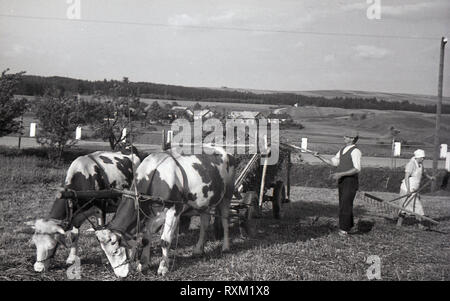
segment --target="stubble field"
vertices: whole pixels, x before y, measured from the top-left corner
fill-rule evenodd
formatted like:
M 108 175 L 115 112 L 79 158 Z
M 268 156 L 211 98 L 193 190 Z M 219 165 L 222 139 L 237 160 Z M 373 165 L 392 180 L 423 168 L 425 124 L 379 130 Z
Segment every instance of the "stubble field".
M 237 225 L 231 228 L 232 245 L 229 253 L 221 254 L 221 241 L 215 241 L 210 230 L 204 258 L 191 258 L 193 246 L 199 236 L 195 217 L 188 233 L 180 235 L 176 241 L 171 254 L 174 260 L 171 272 L 165 277 L 157 276 L 156 271 L 161 255 L 157 239 L 153 242 L 151 267 L 146 276 L 135 271 L 127 278 L 131 280 L 367 280 L 366 270 L 371 266 L 366 261 L 370 255 L 380 256 L 381 264 L 381 280 L 450 280 L 450 243 L 448 238 L 450 230 L 450 203 L 447 198 L 423 196 L 426 213 L 441 223 L 431 231 L 420 230 L 415 224 L 408 224 L 399 229 L 388 215 L 379 213 L 358 198 L 355 205 L 356 219 L 374 224 L 369 232 L 340 237 L 337 233 L 337 189 L 302 187 L 293 187 L 291 194 L 292 203 L 285 204 L 283 218 L 277 221 L 271 217 L 270 203 L 266 203 L 262 218 L 256 220 L 258 231 L 253 239 L 241 239 Z M 42 274 L 34 272 L 35 250 L 31 242 L 32 231 L 23 222 L 47 216 L 53 201 L 56 189 L 64 178 L 67 165 L 55 168 L 43 159 L 32 156 L 12 157 L 0 155 L 0 280 L 68 280 L 65 262 L 68 250 L 59 249 L 50 270 Z M 93 234 L 86 234 L 87 224 L 82 227 L 80 240 L 81 280 L 117 280 Z M 373 192 L 377 196 L 388 199 L 394 198 L 396 194 Z

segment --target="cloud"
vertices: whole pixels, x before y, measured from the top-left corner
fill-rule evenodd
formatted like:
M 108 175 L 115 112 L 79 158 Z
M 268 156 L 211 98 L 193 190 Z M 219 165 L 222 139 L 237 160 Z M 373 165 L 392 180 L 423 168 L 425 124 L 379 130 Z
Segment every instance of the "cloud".
M 336 61 L 336 55 L 334 54 L 329 54 L 325 56 L 323 60 L 324 60 L 325 63 L 334 63 L 332 62 Z
M 391 53 L 390 52 L 390 51 L 386 49 L 370 45 L 358 45 L 352 48 L 356 51 L 356 57 L 366 59 L 380 59 L 384 58 Z
M 299 41 L 295 43 L 294 48 L 298 48 L 297 49 L 299 48 L 303 48 L 305 46 L 304 42 L 300 41 Z
M 294 4 L 290 2 L 279 5 L 275 10 L 273 6 L 263 6 L 257 7 L 247 4 L 229 5 L 225 8 L 217 8 L 196 12 L 185 12 L 167 17 L 168 24 L 175 26 L 206 26 L 229 27 L 235 27 L 278 30 L 279 29 L 298 29 L 317 20 L 319 18 L 328 16 L 328 11 L 324 9 L 314 7 L 305 8 L 301 3 L 294 2 Z
M 22 54 L 23 53 L 27 50 L 28 50 L 26 46 L 19 44 L 14 44 L 12 49 L 13 53 L 14 53 L 18 55 Z
M 169 25 L 178 26 L 197 26 L 201 23 L 198 17 L 193 17 L 186 14 L 179 14 L 171 17 L 169 17 L 168 21 Z
M 230 24 L 235 20 L 236 14 L 232 11 L 227 11 L 227 12 L 211 16 L 203 16 L 198 14 L 193 16 L 188 14 L 179 14 L 172 16 L 168 18 L 168 24 L 174 26 L 209 26 L 222 25 L 222 26 Z
M 381 5 L 381 13 L 385 15 L 392 16 L 397 16 L 413 14 L 418 13 L 416 12 L 422 13 L 427 10 L 436 9 L 445 6 L 443 2 L 436 1 L 432 2 L 424 2 L 412 3 L 400 5 Z
M 17 57 L 23 55 L 31 50 L 30 49 L 30 48 L 26 46 L 19 44 L 15 43 L 8 48 L 10 49 L 6 49 L 3 53 L 4 56 L 9 57 Z
M 207 18 L 207 22 L 210 23 L 226 23 L 230 22 L 236 17 L 236 13 L 232 11 L 227 11 L 225 13 L 213 16 Z
M 413 3 L 408 2 L 404 4 L 387 5 L 384 1 L 380 1 L 381 7 L 381 16 L 408 16 L 419 15 L 424 17 L 424 14 L 434 14 L 444 11 L 448 11 L 450 7 L 448 0 L 434 0 L 432 1 L 424 1 Z M 355 3 L 347 4 L 340 6 L 341 10 L 346 11 L 366 11 L 374 2 L 367 3 L 364 1 Z
M 363 10 L 367 10 L 368 6 L 366 3 L 362 2 L 358 2 L 358 3 L 345 4 L 345 5 L 340 6 L 341 10 L 346 11 Z

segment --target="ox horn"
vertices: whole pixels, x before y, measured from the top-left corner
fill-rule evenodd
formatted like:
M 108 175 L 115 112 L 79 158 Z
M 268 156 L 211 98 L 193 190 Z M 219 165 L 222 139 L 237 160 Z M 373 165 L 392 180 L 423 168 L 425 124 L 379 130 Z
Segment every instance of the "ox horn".
M 33 229 L 37 228 L 35 227 L 36 221 L 28 221 L 23 223 L 28 226 L 29 226 Z
M 113 232 L 111 235 L 111 240 L 112 244 L 115 244 L 117 241 L 117 237 Z
M 98 239 L 101 243 L 106 243 L 110 240 L 107 236 L 106 230 L 98 230 L 96 231 L 95 232 L 95 233 Z

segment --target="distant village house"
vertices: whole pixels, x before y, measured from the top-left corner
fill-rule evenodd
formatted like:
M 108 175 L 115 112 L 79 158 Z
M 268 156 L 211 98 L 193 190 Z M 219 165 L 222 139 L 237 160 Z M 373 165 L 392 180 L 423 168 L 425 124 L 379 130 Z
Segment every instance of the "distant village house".
M 189 116 L 194 120 L 199 120 L 208 119 L 214 117 L 215 113 L 212 111 L 208 109 L 199 110 L 195 110 L 187 109 L 185 113 Z
M 254 120 L 260 119 L 264 117 L 262 113 L 258 111 L 231 111 L 228 116 L 229 119 L 238 120 L 239 120 L 244 123 L 248 124 L 252 124 L 256 121 Z

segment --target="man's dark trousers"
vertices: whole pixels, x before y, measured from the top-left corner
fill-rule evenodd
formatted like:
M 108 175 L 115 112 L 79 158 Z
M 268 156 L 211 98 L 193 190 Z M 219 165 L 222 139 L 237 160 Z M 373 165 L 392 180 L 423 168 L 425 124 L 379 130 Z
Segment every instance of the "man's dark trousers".
M 347 176 L 340 178 L 338 182 L 339 200 L 339 227 L 341 230 L 348 231 L 354 226 L 353 213 L 353 204 L 356 193 L 358 189 L 358 175 L 352 176 Z

